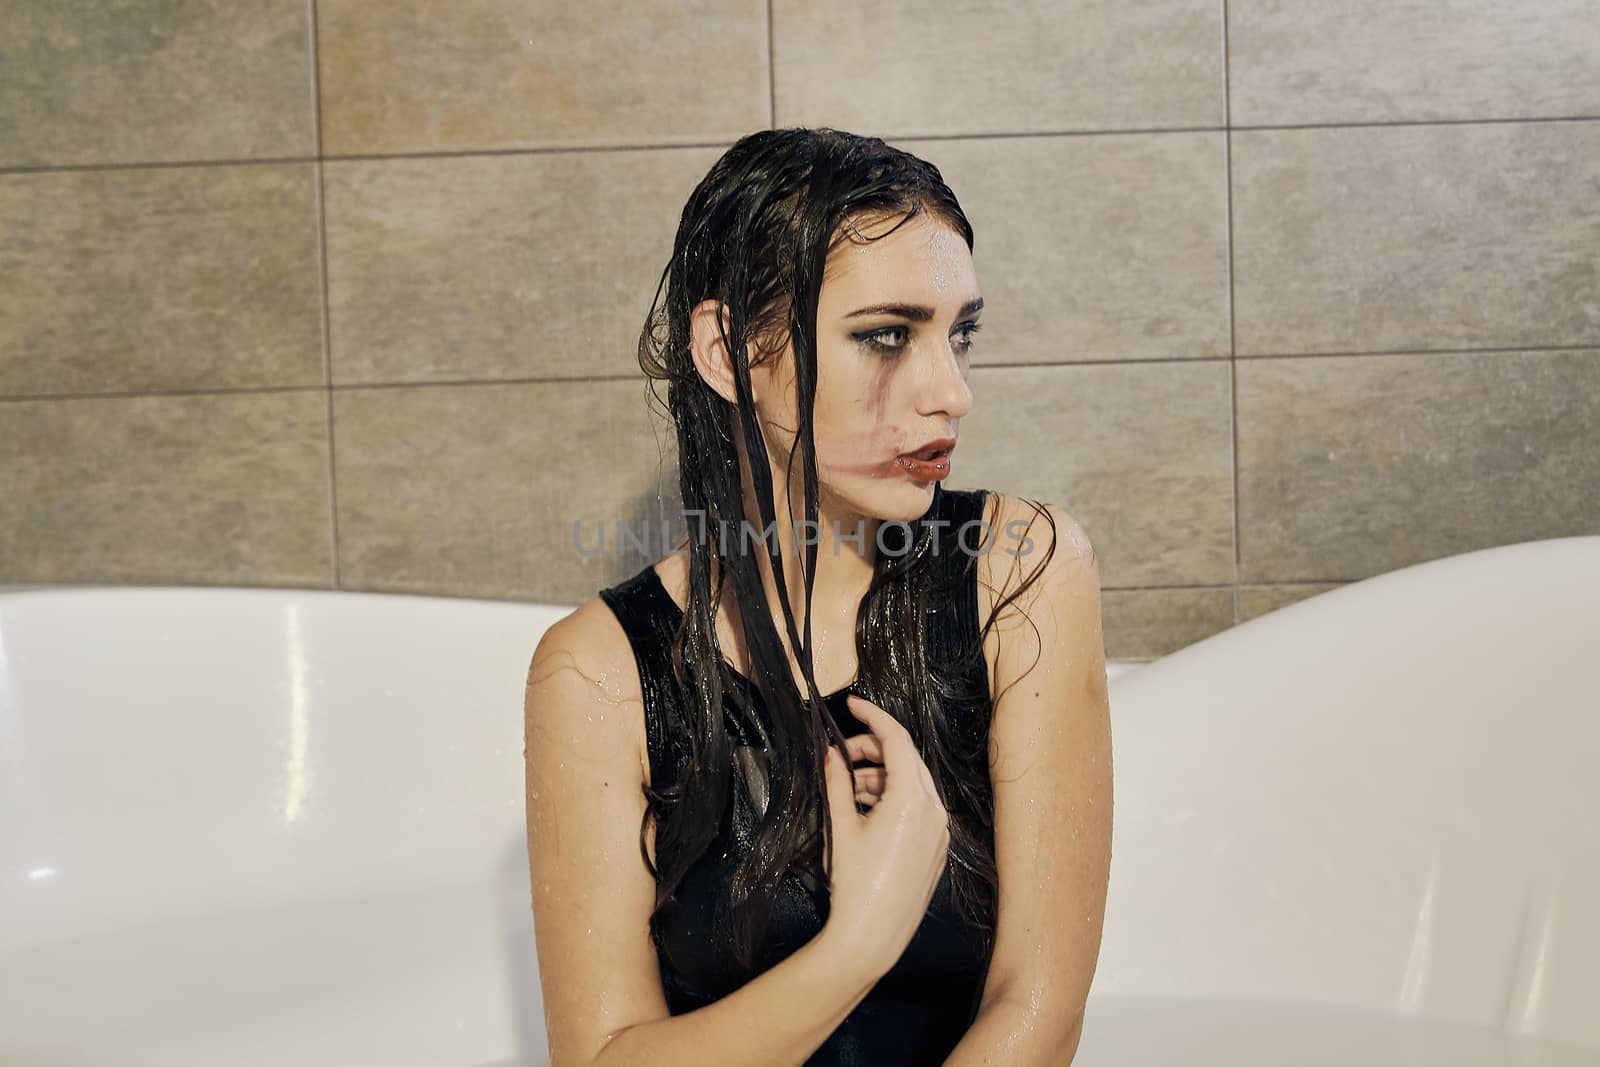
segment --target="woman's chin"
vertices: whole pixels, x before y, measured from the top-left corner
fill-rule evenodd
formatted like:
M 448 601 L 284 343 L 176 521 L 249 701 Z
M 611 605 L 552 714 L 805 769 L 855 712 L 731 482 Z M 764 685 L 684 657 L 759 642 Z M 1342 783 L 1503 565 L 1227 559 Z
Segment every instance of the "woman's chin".
M 856 495 L 852 504 L 855 511 L 883 522 L 913 523 L 926 514 L 933 498 L 935 482 L 906 478 L 893 485 L 877 485 L 872 490 Z
M 900 490 L 909 500 L 905 513 L 896 517 L 908 522 L 914 521 L 926 514 L 934 496 L 936 482 L 907 479 Z

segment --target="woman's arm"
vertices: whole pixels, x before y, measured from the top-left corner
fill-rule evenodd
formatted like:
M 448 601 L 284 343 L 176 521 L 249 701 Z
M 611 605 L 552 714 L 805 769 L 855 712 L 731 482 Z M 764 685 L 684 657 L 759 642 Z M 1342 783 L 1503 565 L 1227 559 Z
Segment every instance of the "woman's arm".
M 1065 510 L 1049 508 L 1056 525 L 1054 556 L 1019 601 L 1027 618 L 1010 606 L 991 631 L 996 699 L 990 740 L 999 894 L 996 941 L 978 1016 L 946 1062 L 946 1067 L 996 1063 L 1061 1067 L 1071 1062 L 1081 1039 L 1086 1001 L 1098 959 L 1109 877 L 1113 798 L 1110 717 L 1101 622 L 1098 565 L 1087 535 Z M 1028 532 L 1035 542 L 1027 556 L 990 555 L 999 568 L 1013 561 L 1025 577 L 1041 565 L 1052 535 L 1041 519 Z M 1032 516 L 1031 509 L 1007 498 L 995 527 Z
M 865 996 L 888 966 L 862 957 L 826 929 L 790 956 L 722 999 L 679 1016 L 669 1016 L 648 920 L 654 901 L 654 882 L 640 855 L 638 834 L 646 804 L 641 792 L 648 765 L 638 673 L 625 633 L 602 601 L 594 600 L 552 627 L 540 642 L 530 666 L 525 703 L 525 745 L 528 845 L 539 972 L 552 1067 L 795 1065 L 802 1064 Z
M 835 943 L 826 929 L 785 959 L 718 1001 L 693 1011 L 631 1026 L 614 1035 L 594 1063 L 595 1067 L 638 1065 L 730 1067 L 737 1065 L 801 1065 L 839 1025 L 882 976 L 878 971 L 863 967 L 846 945 Z

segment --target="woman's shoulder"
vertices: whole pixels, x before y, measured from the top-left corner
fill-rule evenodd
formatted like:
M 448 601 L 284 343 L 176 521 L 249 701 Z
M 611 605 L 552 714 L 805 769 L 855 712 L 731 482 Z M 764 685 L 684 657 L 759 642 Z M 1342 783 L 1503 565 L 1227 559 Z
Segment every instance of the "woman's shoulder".
M 546 629 L 537 643 L 528 671 L 525 696 L 525 727 L 530 736 L 535 729 L 611 751 L 620 743 L 637 751 L 642 775 L 647 781 L 649 771 L 647 738 L 642 714 L 642 682 L 631 638 L 600 592 Z
M 990 489 L 952 490 L 951 496 L 960 495 L 958 509 L 976 510 L 980 498 L 984 526 L 1003 542 L 1009 542 L 1013 553 L 1021 547 L 1020 555 L 1033 555 L 1035 546 L 1025 543 L 1032 540 L 1040 549 L 1047 549 L 1058 540 L 1078 551 L 1093 551 L 1082 527 L 1066 508 L 1060 505 L 1025 496 L 1009 494 Z
M 1083 527 L 1067 509 L 1061 505 L 1029 497 L 990 490 L 972 490 L 983 495 L 983 520 L 986 540 L 978 555 L 979 588 L 987 593 L 981 611 L 985 620 L 1007 593 L 1027 583 L 1033 584 L 1036 574 L 1071 559 L 1097 563 L 1093 546 Z

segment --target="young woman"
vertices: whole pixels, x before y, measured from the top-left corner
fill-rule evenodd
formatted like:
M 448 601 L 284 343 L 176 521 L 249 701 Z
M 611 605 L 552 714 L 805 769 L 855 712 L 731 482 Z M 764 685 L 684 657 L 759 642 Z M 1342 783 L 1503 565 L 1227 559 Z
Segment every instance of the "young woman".
M 980 490 L 945 490 L 961 421 L 972 406 L 968 360 L 983 303 L 971 260 L 972 228 L 935 167 L 880 141 L 823 128 L 755 132 L 728 149 L 690 196 L 639 349 L 646 374 L 667 384 L 688 536 L 673 553 L 592 599 L 548 631 L 532 657 L 526 699 L 528 849 L 545 1020 L 554 1067 L 791 1064 L 1067 1064 L 1076 1050 L 1099 947 L 1109 867 L 1112 802 L 1110 736 L 1096 559 L 1081 527 L 1062 509 Z

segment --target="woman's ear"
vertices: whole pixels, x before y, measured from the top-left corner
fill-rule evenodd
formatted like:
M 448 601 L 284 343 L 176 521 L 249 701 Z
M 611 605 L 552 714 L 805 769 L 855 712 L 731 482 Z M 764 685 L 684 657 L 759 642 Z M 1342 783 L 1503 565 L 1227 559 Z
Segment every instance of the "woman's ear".
M 710 387 L 731 404 L 737 405 L 737 392 L 731 365 L 731 355 L 723 341 L 722 332 L 718 327 L 718 314 L 721 314 L 723 328 L 731 332 L 730 319 L 725 305 L 714 299 L 707 298 L 692 309 L 690 317 L 690 351 L 695 365 L 701 377 Z M 752 382 L 752 400 L 754 395 Z

